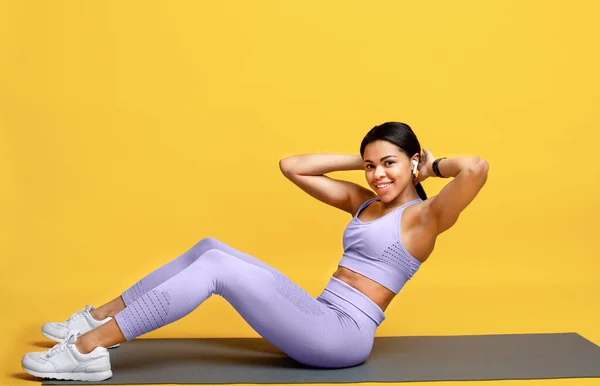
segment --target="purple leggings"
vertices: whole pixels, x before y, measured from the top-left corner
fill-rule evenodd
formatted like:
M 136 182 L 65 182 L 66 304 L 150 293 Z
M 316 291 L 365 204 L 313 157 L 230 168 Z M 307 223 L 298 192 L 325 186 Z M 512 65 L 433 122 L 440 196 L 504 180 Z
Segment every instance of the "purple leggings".
M 126 308 L 115 315 L 115 319 L 126 339 L 130 340 L 175 321 L 187 315 L 213 294 L 221 295 L 256 332 L 291 358 L 308 366 L 327 368 L 339 368 L 357 365 L 366 360 L 371 351 L 376 329 L 385 318 L 381 309 L 365 295 L 337 278 L 332 277 L 326 287 L 318 298 L 314 298 L 274 268 L 213 238 L 205 238 L 182 255 L 147 275 L 122 294 Z

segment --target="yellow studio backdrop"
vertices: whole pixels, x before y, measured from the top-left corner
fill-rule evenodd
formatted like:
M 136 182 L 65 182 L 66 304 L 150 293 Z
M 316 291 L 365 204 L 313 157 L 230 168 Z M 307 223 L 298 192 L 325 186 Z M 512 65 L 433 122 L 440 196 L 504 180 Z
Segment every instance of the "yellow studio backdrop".
M 436 250 L 391 305 L 377 335 L 407 335 L 560 332 L 574 331 L 600 345 L 600 259 L 598 255 L 599 169 L 597 158 L 600 90 L 597 17 L 600 5 L 586 1 L 378 1 L 228 2 L 188 1 L 15 1 L 0 2 L 0 232 L 3 377 L 0 384 L 31 384 L 19 365 L 24 352 L 45 350 L 51 344 L 39 333 L 43 322 L 63 320 L 89 302 L 97 306 L 114 298 L 147 273 L 178 256 L 204 237 L 215 237 L 274 266 L 317 297 L 342 255 L 341 236 L 350 216 L 313 199 L 282 177 L 277 162 L 288 155 L 317 152 L 358 154 L 361 139 L 372 126 L 393 119 L 413 126 L 423 146 L 438 156 L 480 155 L 490 162 L 488 183 L 454 228 L 440 236 Z M 213 296 L 192 314 L 143 338 L 257 336 L 223 299 Z M 429 180 L 423 184 L 429 195 L 436 194 L 448 180 Z M 362 171 L 331 174 L 366 185 Z M 544 384 L 591 384 L 599 380 L 546 380 Z

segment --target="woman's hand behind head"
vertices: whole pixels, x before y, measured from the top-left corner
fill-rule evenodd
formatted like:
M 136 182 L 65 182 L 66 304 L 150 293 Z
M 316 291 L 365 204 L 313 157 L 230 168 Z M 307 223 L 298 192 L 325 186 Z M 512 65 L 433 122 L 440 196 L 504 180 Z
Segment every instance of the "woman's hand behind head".
M 413 179 L 415 185 L 423 181 L 429 177 L 433 175 L 433 171 L 432 166 L 435 159 L 434 155 L 427 149 L 423 148 L 422 154 L 419 159 L 418 169 L 419 173 L 418 172 L 418 177 Z

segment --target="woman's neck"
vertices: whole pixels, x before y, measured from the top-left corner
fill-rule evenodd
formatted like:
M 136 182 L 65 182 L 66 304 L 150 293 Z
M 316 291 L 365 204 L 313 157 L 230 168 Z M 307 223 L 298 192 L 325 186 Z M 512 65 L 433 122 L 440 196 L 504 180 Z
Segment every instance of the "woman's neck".
M 392 210 L 406 203 L 419 198 L 418 194 L 414 186 L 409 186 L 401 192 L 395 199 L 388 203 L 381 202 L 380 204 L 382 209 L 386 211 L 388 210 Z

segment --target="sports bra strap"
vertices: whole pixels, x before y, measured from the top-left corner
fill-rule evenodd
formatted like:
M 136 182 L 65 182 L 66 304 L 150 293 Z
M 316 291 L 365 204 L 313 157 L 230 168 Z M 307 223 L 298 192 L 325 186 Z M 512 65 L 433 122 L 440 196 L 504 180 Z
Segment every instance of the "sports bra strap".
M 374 197 L 372 198 L 367 200 L 362 203 L 357 210 L 356 214 L 354 215 L 356 216 L 367 206 L 371 204 L 373 202 L 378 199 L 378 197 Z

